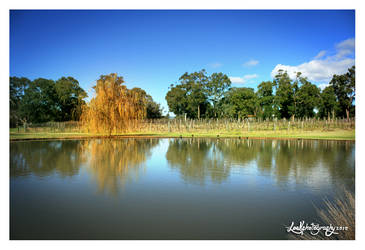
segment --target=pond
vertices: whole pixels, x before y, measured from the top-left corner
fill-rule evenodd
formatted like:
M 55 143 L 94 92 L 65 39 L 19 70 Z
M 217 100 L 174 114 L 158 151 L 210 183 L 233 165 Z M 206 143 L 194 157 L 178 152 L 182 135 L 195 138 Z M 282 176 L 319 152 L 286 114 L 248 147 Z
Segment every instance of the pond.
M 349 141 L 213 139 L 156 139 L 112 139 L 10 142 L 10 239 L 288 239 L 285 225 L 302 220 L 309 222 L 320 221 L 314 206 L 321 207 L 325 197 L 332 200 L 343 186 L 354 192 L 355 160 L 355 142 Z

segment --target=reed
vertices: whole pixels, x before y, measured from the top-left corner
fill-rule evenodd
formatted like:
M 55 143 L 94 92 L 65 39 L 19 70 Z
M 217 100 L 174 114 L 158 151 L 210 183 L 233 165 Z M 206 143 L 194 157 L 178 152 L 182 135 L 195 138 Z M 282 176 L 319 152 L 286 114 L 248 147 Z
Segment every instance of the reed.
M 325 225 L 343 226 L 347 226 L 349 230 L 339 231 L 338 230 L 338 234 L 334 234 L 328 237 L 322 232 L 316 235 L 312 235 L 308 232 L 301 235 L 290 235 L 288 239 L 305 240 L 355 240 L 355 199 L 354 194 L 344 188 L 339 197 L 332 202 L 327 199 L 323 199 L 324 205 L 323 209 L 316 208 L 318 214 L 321 219 Z

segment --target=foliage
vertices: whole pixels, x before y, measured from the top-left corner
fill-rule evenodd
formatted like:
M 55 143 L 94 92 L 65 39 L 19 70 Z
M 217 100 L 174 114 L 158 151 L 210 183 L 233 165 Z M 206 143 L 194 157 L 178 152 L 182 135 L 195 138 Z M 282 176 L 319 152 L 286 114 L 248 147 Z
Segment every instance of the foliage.
M 261 108 L 259 116 L 264 119 L 271 118 L 274 114 L 274 101 L 273 86 L 274 88 L 273 82 L 269 81 L 264 81 L 258 85 L 257 98 L 258 96 L 258 103 Z
M 233 118 L 245 118 L 251 115 L 256 115 L 258 106 L 257 104 L 258 100 L 256 94 L 252 88 L 231 88 L 226 94 L 224 101 L 224 112 L 226 117 Z
M 87 95 L 85 91 L 80 87 L 78 81 L 71 77 L 63 77 L 55 82 L 49 79 L 39 78 L 32 81 L 26 78 L 10 77 L 10 126 L 14 127 L 20 124 L 41 123 L 51 121 L 61 121 L 78 120 L 81 114 L 81 108 L 85 101 L 83 100 Z
M 200 71 L 191 73 L 184 73 L 179 79 L 179 84 L 171 85 L 165 97 L 170 111 L 177 116 L 194 119 L 219 118 L 229 118 L 240 119 L 254 116 L 264 120 L 274 118 L 282 119 L 309 118 L 316 117 L 325 118 L 346 117 L 348 121 L 355 115 L 355 66 L 342 75 L 334 75 L 329 85 L 322 91 L 315 85 L 310 82 L 298 72 L 295 79 L 290 79 L 288 73 L 280 70 L 273 80 L 261 82 L 257 88 L 257 92 L 250 88 L 231 88 L 231 82 L 228 76 L 222 73 L 214 73 L 209 76 L 204 69 Z M 128 130 L 129 128 L 136 127 L 139 121 L 145 118 L 151 119 L 162 118 L 162 107 L 141 88 L 127 89 L 122 78 L 112 74 L 100 77 L 95 87 L 96 95 L 88 104 L 85 103 L 86 93 L 80 86 L 78 81 L 72 77 L 62 77 L 56 81 L 48 79 L 39 78 L 32 81 L 26 78 L 10 77 L 10 126 L 15 127 L 23 124 L 27 126 L 33 123 L 41 123 L 57 121 L 78 121 L 82 115 L 84 125 L 90 131 L 105 133 Z
M 107 133 L 110 135 L 114 132 L 125 131 L 129 128 L 136 126 L 138 122 L 146 117 L 146 101 L 145 94 L 138 90 L 130 90 L 123 84 L 124 82 L 123 78 L 114 73 L 107 75 L 102 75 L 93 88 L 95 89 L 96 97 L 92 98 L 89 104 L 84 106 L 81 118 L 84 126 L 89 132 L 98 133 Z
M 146 105 L 147 118 L 150 119 L 155 119 L 162 118 L 162 113 L 163 109 L 161 108 L 160 104 L 155 102 L 152 97 L 153 96 L 148 95 L 143 89 L 139 88 L 134 88 L 130 91 L 138 93 L 141 97 L 145 99 Z
M 319 117 L 323 118 L 326 117 L 330 117 L 334 118 L 335 114 L 338 113 L 338 109 L 339 107 L 336 98 L 336 94 L 335 94 L 333 86 L 327 86 L 320 94 L 319 114 Z
M 29 83 L 28 87 L 24 90 L 24 95 L 21 102 L 21 117 L 23 117 L 26 122 L 39 123 L 50 121 L 59 121 L 61 117 L 61 109 L 58 101 L 58 97 L 54 82 L 55 81 L 42 78 L 39 78 Z
M 278 75 L 276 75 L 274 80 L 274 84 L 277 88 L 276 87 L 275 103 L 278 107 L 279 111 L 279 118 L 289 118 L 293 115 L 295 114 L 294 95 L 294 91 L 292 83 L 291 85 L 291 80 L 286 72 L 279 71 Z
M 320 89 L 316 86 L 315 85 L 310 83 L 307 79 L 303 78 L 299 78 L 302 84 L 297 92 L 296 99 L 295 115 L 299 117 L 313 117 L 315 116 L 314 109 L 318 107 L 318 101 L 320 97 Z
M 225 92 L 228 90 L 231 85 L 231 82 L 228 76 L 222 73 L 213 73 L 209 78 L 207 83 L 205 87 L 209 102 L 210 101 L 211 102 L 213 115 L 214 118 L 223 115 L 223 110 L 221 105 L 219 105 L 223 97 Z
M 205 116 L 209 107 L 208 97 L 205 88 L 207 85 L 209 80 L 205 70 L 203 70 L 189 74 L 187 72 L 179 78 L 180 84 L 176 85 L 177 86 L 171 85 L 170 89 L 166 96 L 166 100 L 171 111 L 178 115 L 186 115 L 190 118 L 199 118 Z
M 223 115 L 223 108 L 221 102 L 225 92 L 228 90 L 231 84 L 229 77 L 222 73 L 213 73 L 209 77 L 204 69 L 190 74 L 186 72 L 179 79 L 180 83 L 175 86 L 171 85 L 166 97 L 167 102 L 170 110 L 179 116 L 185 115 L 190 118 L 219 117 Z
M 10 119 L 10 127 L 14 127 L 18 125 L 21 121 L 21 113 L 20 109 L 21 101 L 24 95 L 25 90 L 29 85 L 31 81 L 28 79 L 24 77 L 18 78 L 20 77 L 10 77 L 9 88 L 9 99 L 10 115 L 9 113 Z
M 75 120 L 79 120 L 82 110 L 82 105 L 86 104 L 83 99 L 87 97 L 86 93 L 79 85 L 78 81 L 72 77 L 63 77 L 55 82 L 55 86 L 56 90 L 59 100 L 59 105 L 61 110 L 60 115 L 61 116 L 60 120 L 65 121 Z
M 355 99 L 355 66 L 354 66 L 349 69 L 348 68 L 348 72 L 342 75 L 334 75 L 332 79 L 329 84 L 333 87 L 339 106 L 338 113 L 337 115 L 341 117 L 347 117 L 349 120 L 351 108 Z

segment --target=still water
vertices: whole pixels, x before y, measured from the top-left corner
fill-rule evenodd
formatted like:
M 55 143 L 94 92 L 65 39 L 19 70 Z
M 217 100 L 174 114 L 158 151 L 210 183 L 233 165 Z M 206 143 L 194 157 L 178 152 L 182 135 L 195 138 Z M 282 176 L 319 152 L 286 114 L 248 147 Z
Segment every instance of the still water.
M 300 140 L 187 139 L 105 139 L 99 140 L 31 141 L 10 143 L 10 239 L 288 239 L 285 226 L 293 221 L 320 222 L 314 206 L 321 207 L 323 198 L 333 199 L 341 185 L 354 191 L 355 159 L 355 142 Z

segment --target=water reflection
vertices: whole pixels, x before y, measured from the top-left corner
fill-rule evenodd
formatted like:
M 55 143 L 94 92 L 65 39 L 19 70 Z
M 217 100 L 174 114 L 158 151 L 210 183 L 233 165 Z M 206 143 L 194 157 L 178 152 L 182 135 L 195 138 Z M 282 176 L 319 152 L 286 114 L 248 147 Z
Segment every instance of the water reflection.
M 119 187 L 122 187 L 126 182 L 137 178 L 145 169 L 145 163 L 147 159 L 151 154 L 151 149 L 158 144 L 158 140 L 154 139 L 147 140 L 127 139 L 121 140 L 103 139 L 105 140 L 87 141 L 82 142 L 83 153 L 87 154 L 88 164 L 88 170 L 90 171 L 97 181 L 98 185 L 100 191 L 108 191 L 114 194 L 118 192 Z
M 102 140 L 66 141 L 46 141 L 18 142 L 10 144 L 10 175 L 14 177 L 33 175 L 41 177 L 49 176 L 53 174 L 57 174 L 62 177 L 70 177 L 78 174 L 82 165 L 88 170 L 97 182 L 100 193 L 106 191 L 114 194 L 128 181 L 138 177 L 141 171 L 143 171 L 144 164 L 151 153 L 151 149 L 158 144 L 159 141 L 155 139 L 147 140 L 127 139 L 119 140 L 106 139 Z
M 166 154 L 166 158 L 170 167 L 179 171 L 183 179 L 188 182 L 204 184 L 208 178 L 213 182 L 220 183 L 228 178 L 232 169 L 252 169 L 257 170 L 260 175 L 270 176 L 275 179 L 278 185 L 287 185 L 293 182 L 297 184 L 318 185 L 336 184 L 338 182 L 353 187 L 354 177 L 355 156 L 354 151 L 354 143 L 349 141 L 345 142 L 341 141 L 290 140 L 249 140 L 227 139 L 189 139 L 185 140 L 177 139 L 172 139 L 169 143 L 169 147 Z
M 221 153 L 217 148 L 215 143 L 211 140 L 201 139 L 187 139 L 183 140 L 179 139 L 174 139 L 170 140 L 168 149 L 166 155 L 167 162 L 171 168 L 179 170 L 183 179 L 189 182 L 204 184 L 206 179 L 208 178 L 214 182 L 220 183 L 228 178 L 230 171 L 230 165 L 225 163 Z
M 355 158 L 355 143 L 334 141 L 207 139 L 124 139 L 14 142 L 10 142 L 10 238 L 15 239 L 287 239 L 288 235 L 283 226 L 300 219 L 314 223 L 319 219 L 312 204 L 320 208 L 324 196 L 332 200 L 337 196 L 331 191 L 344 184 L 354 190 Z M 119 191 L 125 187 L 125 192 Z
M 18 142 L 10 143 L 10 174 L 15 177 L 20 176 L 27 176 L 32 174 L 38 176 L 48 176 L 55 173 L 62 177 L 72 176 L 79 173 L 80 164 L 85 160 L 84 156 L 82 153 L 82 145 L 77 141 L 49 141 L 45 142 L 34 141 L 30 142 Z
M 253 175 L 269 176 L 280 186 L 286 186 L 292 183 L 309 185 L 314 188 L 320 188 L 321 185 L 330 186 L 340 183 L 353 187 L 354 183 L 355 160 L 355 142 L 302 140 L 249 140 L 227 139 L 196 139 L 169 139 L 167 151 L 153 150 L 159 143 L 160 139 L 127 139 L 115 140 L 111 139 L 76 141 L 39 141 L 10 143 L 10 172 L 12 177 L 34 175 L 43 177 L 56 174 L 64 178 L 79 174 L 80 169 L 83 165 L 96 181 L 99 191 L 114 193 L 128 181 L 137 178 L 145 170 L 148 157 L 154 154 L 164 154 L 170 168 L 179 172 L 180 176 L 185 182 L 203 185 L 208 182 L 222 183 L 228 180 L 234 171 L 249 171 Z

